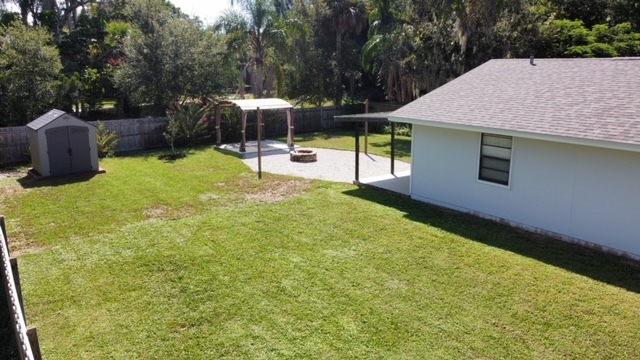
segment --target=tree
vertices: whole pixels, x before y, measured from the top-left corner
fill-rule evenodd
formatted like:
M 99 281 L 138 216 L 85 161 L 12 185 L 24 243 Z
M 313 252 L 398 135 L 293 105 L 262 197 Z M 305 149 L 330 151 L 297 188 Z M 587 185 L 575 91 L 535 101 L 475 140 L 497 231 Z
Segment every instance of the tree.
M 23 125 L 49 110 L 56 97 L 56 90 L 59 84 L 58 75 L 62 67 L 58 51 L 51 43 L 52 38 L 43 28 L 28 28 L 19 21 L 15 21 L 6 27 L 0 27 L 0 124 L 7 126 L 16 125 Z
M 132 19 L 136 19 L 133 25 L 134 27 L 124 45 L 125 60 L 116 70 L 114 75 L 116 84 L 122 92 L 128 93 L 136 103 L 153 103 L 156 112 L 162 113 L 167 104 L 181 98 L 193 98 L 203 95 L 212 95 L 220 92 L 227 86 L 219 80 L 227 76 L 220 76 L 224 69 L 224 64 L 222 60 L 223 44 L 218 41 L 212 32 L 201 28 L 199 22 L 174 15 L 161 0 L 139 0 L 130 10 Z
M 243 12 L 229 11 L 224 13 L 217 25 L 218 29 L 222 29 L 233 42 L 241 41 L 248 42 L 252 57 L 246 67 L 253 67 L 252 92 L 255 98 L 263 98 L 266 89 L 267 97 L 273 92 L 273 70 L 269 62 L 270 53 L 277 42 L 283 42 L 285 34 L 273 1 L 269 0 L 238 0 Z M 233 48 L 238 49 L 237 43 Z
M 332 34 L 335 38 L 335 53 L 334 57 L 335 65 L 335 101 L 336 105 L 341 106 L 343 95 L 342 79 L 348 60 L 343 48 L 343 42 L 346 35 L 359 35 L 364 29 L 366 25 L 367 19 L 365 3 L 360 0 L 324 0 L 325 12 L 322 20 L 324 30 Z
M 362 48 L 361 55 L 361 63 L 364 71 L 374 73 L 380 84 L 386 89 L 386 96 L 389 101 L 409 102 L 417 96 L 414 85 L 415 81 L 410 71 L 410 64 L 414 51 L 413 44 L 407 35 L 413 31 L 413 27 L 403 23 L 399 9 L 403 8 L 394 3 L 396 10 L 392 9 L 391 0 L 371 0 L 372 7 L 369 17 L 369 39 Z
M 296 3 L 288 15 L 287 46 L 275 53 L 282 59 L 283 76 L 286 86 L 283 92 L 290 98 L 296 98 L 300 102 L 309 102 L 321 107 L 325 100 L 331 98 L 335 88 L 334 83 L 335 77 L 331 62 L 326 60 L 331 58 L 331 54 L 326 47 L 318 46 L 316 34 L 321 31 L 315 17 L 316 13 L 311 11 L 312 7 L 302 2 Z M 283 87 L 280 81 L 278 85 L 279 92 Z

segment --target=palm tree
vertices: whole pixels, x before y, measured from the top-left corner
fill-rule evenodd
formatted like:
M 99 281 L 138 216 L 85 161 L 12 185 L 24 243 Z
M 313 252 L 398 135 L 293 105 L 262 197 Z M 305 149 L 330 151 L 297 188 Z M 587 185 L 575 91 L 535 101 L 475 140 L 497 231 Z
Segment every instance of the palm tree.
M 337 106 L 341 105 L 343 96 L 342 81 L 342 75 L 344 71 L 344 66 L 342 42 L 345 35 L 350 34 L 359 35 L 365 27 L 367 20 L 365 3 L 361 0 L 326 0 L 327 8 L 329 12 L 328 17 L 328 23 L 324 26 L 335 33 L 336 55 L 336 67 L 335 76 L 336 88 L 335 101 Z
M 234 10 L 229 10 L 223 14 L 218 23 L 218 27 L 222 29 L 234 40 L 242 39 L 248 43 L 251 50 L 251 59 L 247 65 L 254 69 L 253 76 L 252 92 L 255 98 L 261 98 L 265 90 L 265 78 L 269 78 L 268 74 L 269 66 L 268 62 L 269 58 L 269 53 L 276 43 L 283 38 L 284 32 L 280 25 L 277 11 L 272 0 L 238 0 L 236 1 L 241 8 L 241 12 Z M 273 82 L 267 81 L 268 88 L 266 90 L 269 95 L 272 91 L 271 84 Z M 239 17 L 245 20 L 240 22 Z M 233 0 L 230 3 L 234 5 Z

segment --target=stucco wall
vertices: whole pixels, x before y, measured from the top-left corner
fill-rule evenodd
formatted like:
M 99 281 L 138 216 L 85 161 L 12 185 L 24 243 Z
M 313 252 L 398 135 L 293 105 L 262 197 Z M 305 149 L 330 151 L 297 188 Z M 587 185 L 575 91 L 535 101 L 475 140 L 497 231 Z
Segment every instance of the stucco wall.
M 613 150 L 519 138 L 514 138 L 512 156 L 510 186 L 506 187 L 478 181 L 480 134 L 475 132 L 442 129 L 423 126 L 414 126 L 411 188 L 412 198 L 490 217 L 504 219 L 531 229 L 541 229 L 548 232 L 613 248 L 636 255 L 640 254 L 640 153 Z

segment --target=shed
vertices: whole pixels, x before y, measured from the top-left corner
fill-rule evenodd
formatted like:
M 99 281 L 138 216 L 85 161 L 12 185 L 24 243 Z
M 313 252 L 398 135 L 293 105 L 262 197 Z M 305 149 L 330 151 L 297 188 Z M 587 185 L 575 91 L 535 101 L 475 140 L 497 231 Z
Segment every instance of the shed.
M 54 109 L 27 124 L 32 164 L 32 170 L 42 177 L 77 173 L 99 171 L 97 144 L 96 127 L 86 122 L 57 109 Z

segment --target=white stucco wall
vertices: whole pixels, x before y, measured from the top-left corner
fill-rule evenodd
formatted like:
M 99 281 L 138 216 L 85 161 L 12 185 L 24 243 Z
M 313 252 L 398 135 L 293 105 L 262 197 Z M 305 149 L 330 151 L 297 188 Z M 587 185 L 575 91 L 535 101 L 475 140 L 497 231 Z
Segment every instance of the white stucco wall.
M 478 181 L 480 134 L 476 132 L 454 130 L 414 125 L 411 186 L 412 198 L 492 218 L 503 219 L 532 230 L 538 229 L 565 237 L 589 242 L 640 256 L 640 153 L 520 138 L 514 138 L 511 165 L 511 179 L 508 187 Z

